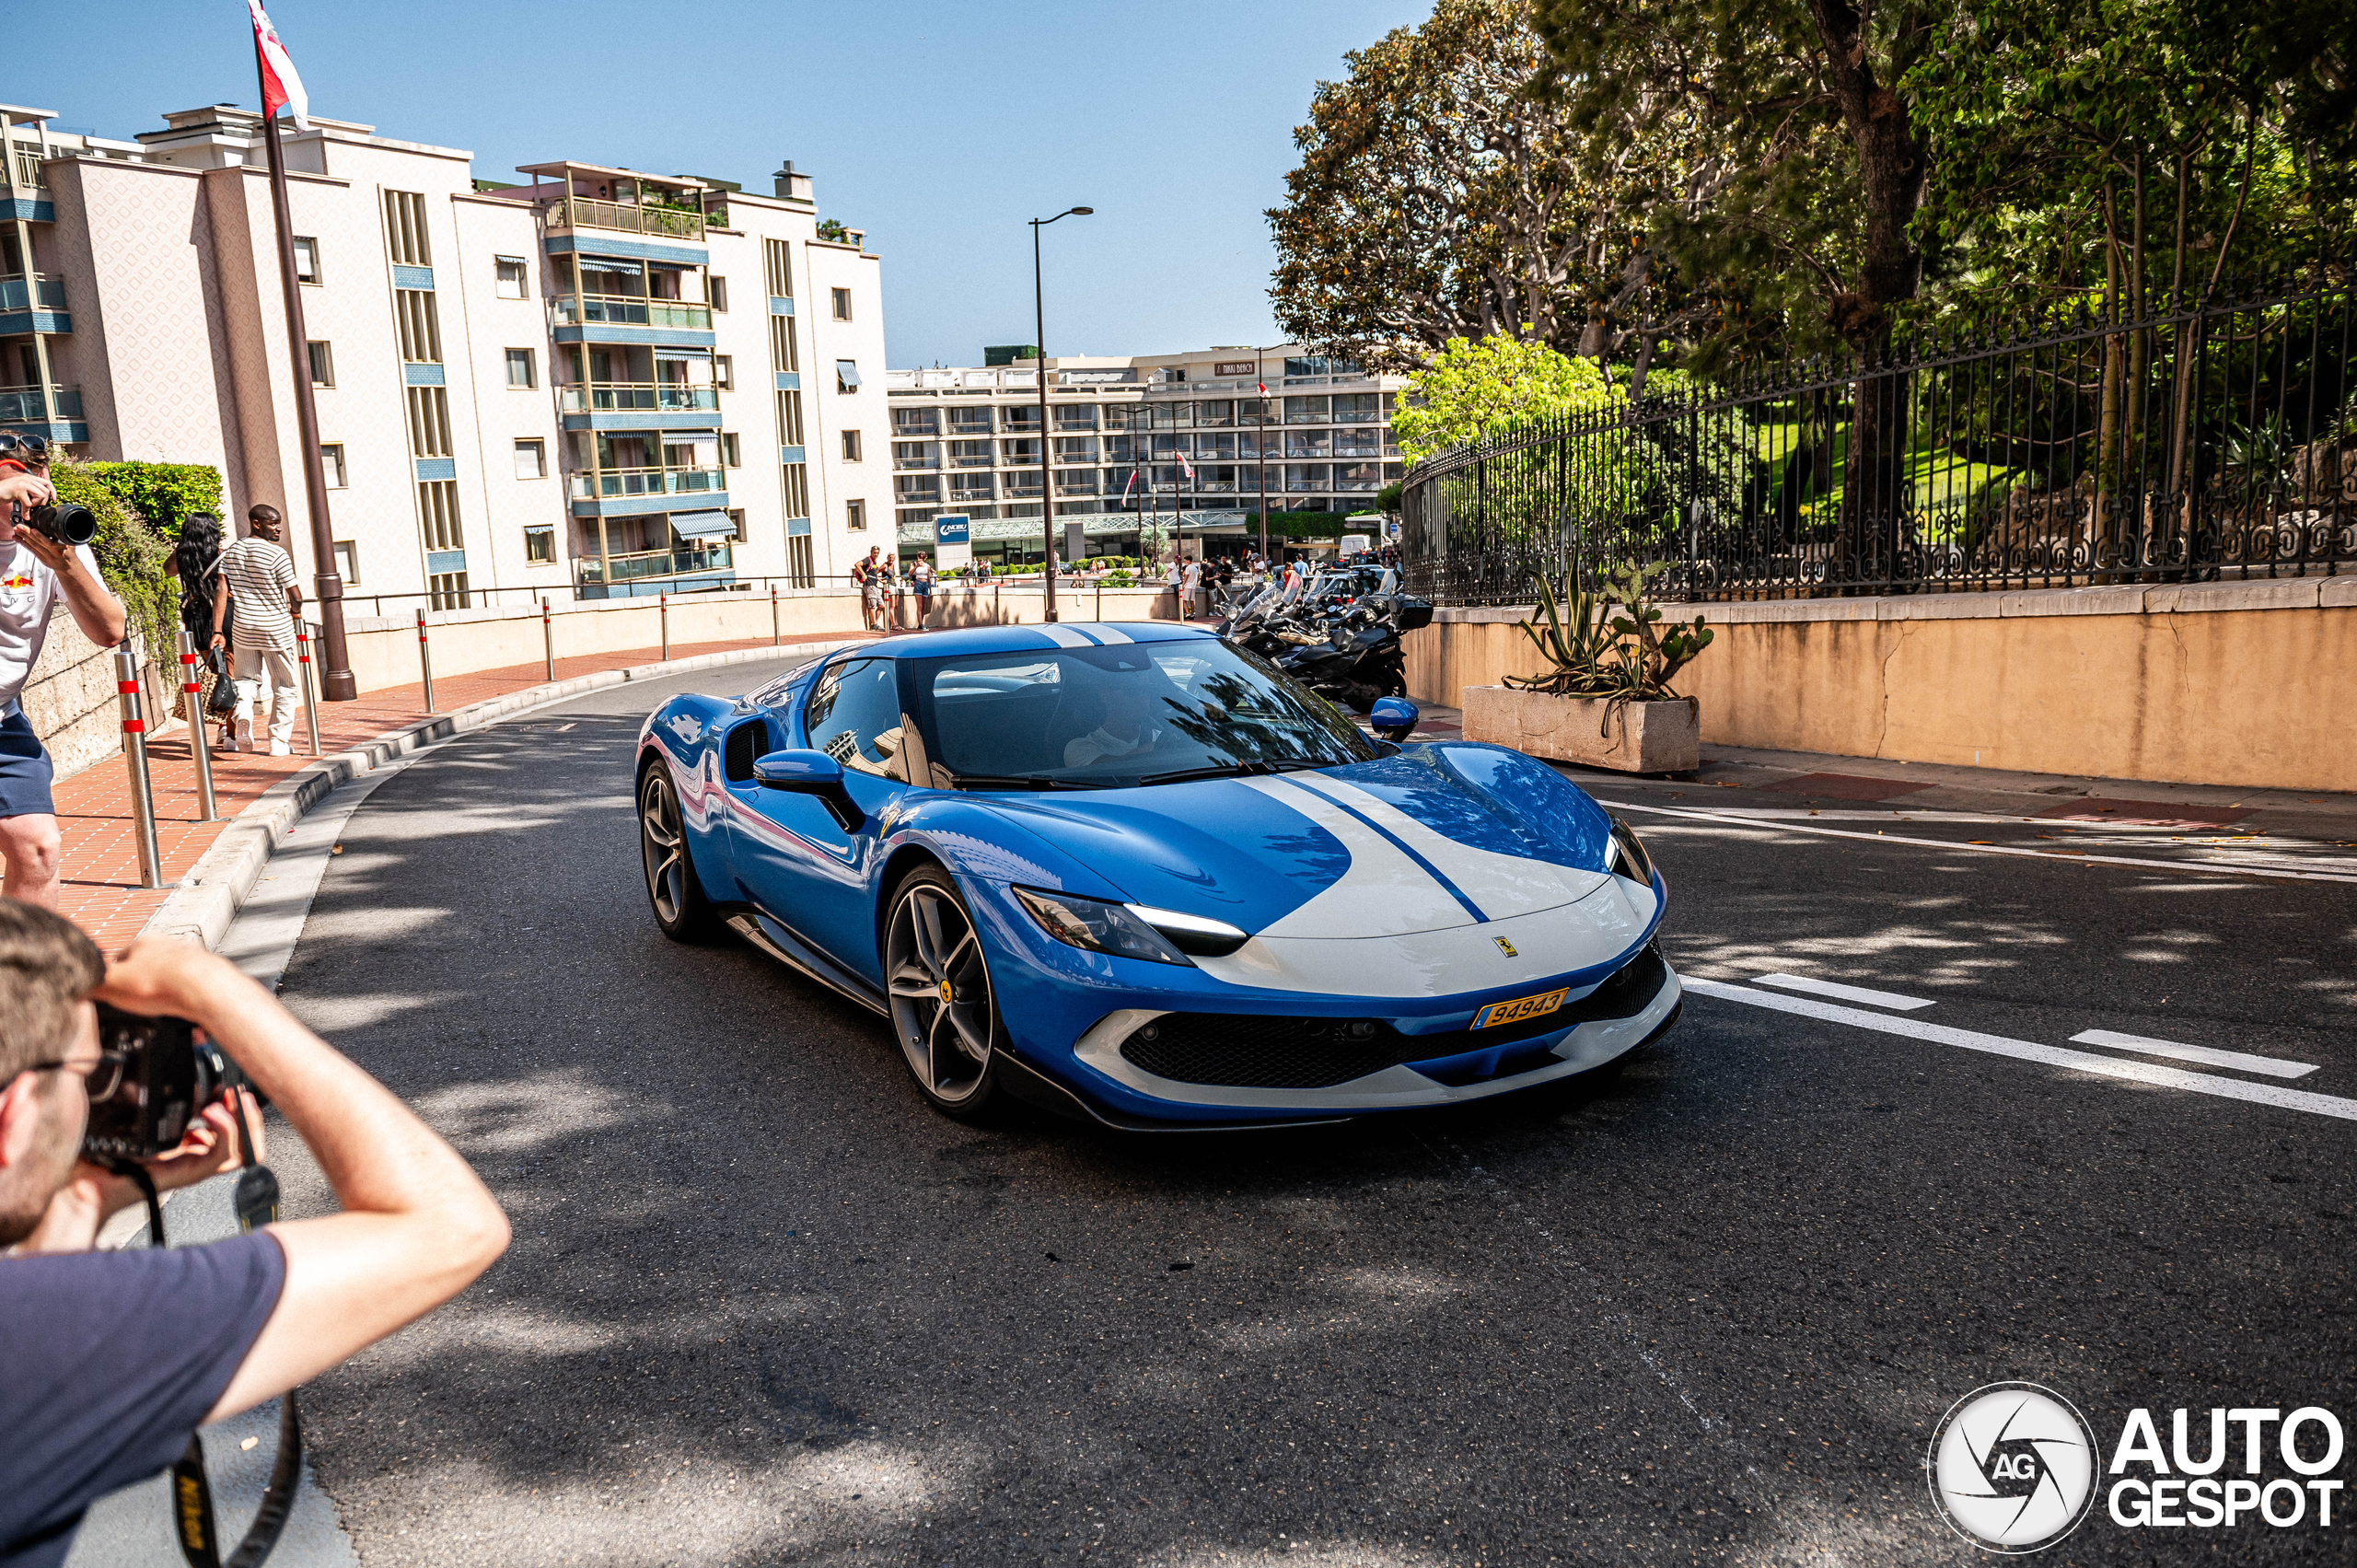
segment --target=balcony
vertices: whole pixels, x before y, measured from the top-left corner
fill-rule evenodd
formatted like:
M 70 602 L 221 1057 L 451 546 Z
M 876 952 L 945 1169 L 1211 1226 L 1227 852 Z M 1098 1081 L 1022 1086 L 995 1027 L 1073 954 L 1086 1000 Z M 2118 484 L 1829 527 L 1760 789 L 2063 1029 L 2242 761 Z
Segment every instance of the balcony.
M 0 387 L 0 424 L 44 422 L 50 418 L 39 385 Z M 55 412 L 58 419 L 83 419 L 82 394 L 78 387 L 52 386 Z
M 45 188 L 45 180 L 41 165 L 41 156 L 37 148 L 29 148 L 20 145 L 14 147 L 16 184 L 20 188 L 39 189 Z
M 24 274 L 0 274 L 0 309 L 21 311 L 32 308 L 63 312 L 66 308 L 64 285 L 61 280 L 43 274 L 35 274 L 29 285 Z
M 581 561 L 577 587 L 580 598 L 587 599 L 705 590 L 722 587 L 735 580 L 731 546 L 724 541 L 708 546 L 644 552 Z
M 593 502 L 633 497 L 725 494 L 726 486 L 726 470 L 721 468 L 641 468 L 589 470 L 568 475 L 568 494 L 575 502 Z
M 638 296 L 587 294 L 565 294 L 551 296 L 551 307 L 556 326 L 610 325 L 711 331 L 712 312 L 709 304 Z
M 695 243 L 704 242 L 706 218 L 700 213 L 656 205 L 631 204 L 575 196 L 559 199 L 544 207 L 546 227 L 552 230 L 586 228 L 681 239 Z
M 718 389 L 707 386 L 691 386 L 654 382 L 624 382 L 559 386 L 561 412 L 711 412 L 718 408 Z

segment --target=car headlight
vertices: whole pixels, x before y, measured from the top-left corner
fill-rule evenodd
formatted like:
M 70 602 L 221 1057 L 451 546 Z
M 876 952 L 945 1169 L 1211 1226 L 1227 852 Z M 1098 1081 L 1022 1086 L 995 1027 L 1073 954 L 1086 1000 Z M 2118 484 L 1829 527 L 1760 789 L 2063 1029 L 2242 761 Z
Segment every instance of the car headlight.
M 1011 891 L 1049 935 L 1074 947 L 1163 963 L 1191 967 L 1191 960 L 1130 907 L 1120 903 L 1017 887 Z
M 1611 817 L 1611 847 L 1608 854 L 1609 867 L 1615 874 L 1622 876 L 1650 889 L 1654 882 L 1655 868 L 1649 854 L 1633 829 L 1619 817 Z

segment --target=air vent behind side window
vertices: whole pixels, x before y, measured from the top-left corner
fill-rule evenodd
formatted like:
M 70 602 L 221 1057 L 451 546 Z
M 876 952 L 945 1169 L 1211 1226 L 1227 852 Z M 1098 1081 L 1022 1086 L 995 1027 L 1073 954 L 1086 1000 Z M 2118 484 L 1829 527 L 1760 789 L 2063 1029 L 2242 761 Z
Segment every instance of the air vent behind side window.
M 757 716 L 738 726 L 728 733 L 725 742 L 723 761 L 725 778 L 731 783 L 750 783 L 754 777 L 754 763 L 757 758 L 773 749 L 766 719 Z

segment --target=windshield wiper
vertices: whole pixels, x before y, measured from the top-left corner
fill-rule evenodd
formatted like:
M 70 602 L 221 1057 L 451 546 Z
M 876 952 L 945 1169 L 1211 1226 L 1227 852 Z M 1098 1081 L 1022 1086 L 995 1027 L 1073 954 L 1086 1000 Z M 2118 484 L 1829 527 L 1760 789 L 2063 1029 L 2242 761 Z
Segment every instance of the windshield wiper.
M 1140 786 L 1212 778 L 1256 776 L 1342 765 L 1338 760 L 1286 759 L 1278 761 L 1255 760 L 1141 776 L 1137 782 Z
M 1036 775 L 1021 776 L 981 775 L 956 775 L 958 788 L 998 788 L 1042 791 L 1062 790 L 1090 790 L 1107 787 L 1103 784 Z

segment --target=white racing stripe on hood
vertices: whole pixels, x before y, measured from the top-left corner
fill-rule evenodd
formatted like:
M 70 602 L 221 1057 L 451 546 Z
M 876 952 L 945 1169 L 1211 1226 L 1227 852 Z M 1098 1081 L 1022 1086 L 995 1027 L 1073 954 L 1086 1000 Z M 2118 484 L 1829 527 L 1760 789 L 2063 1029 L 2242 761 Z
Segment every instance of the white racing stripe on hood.
M 1092 639 L 1059 623 L 1046 623 L 1032 628 L 1059 646 L 1068 648 L 1098 646 Z
M 1109 623 L 1088 623 L 1088 633 L 1108 645 L 1131 644 L 1135 641 L 1118 628 Z
M 1351 865 L 1339 879 L 1263 930 L 1261 936 L 1333 938 L 1396 935 L 1476 923 L 1457 899 L 1399 847 L 1327 798 L 1285 778 L 1256 778 L 1238 781 L 1312 820 L 1341 842 L 1351 854 Z
M 1432 864 L 1492 921 L 1566 905 L 1585 897 L 1608 878 L 1608 873 L 1586 871 L 1533 858 L 1506 854 L 1463 844 L 1433 830 L 1379 796 L 1345 781 L 1307 772 L 1291 780 L 1347 805 L 1394 835 Z

